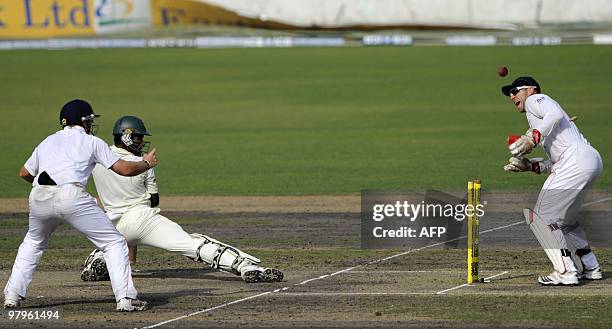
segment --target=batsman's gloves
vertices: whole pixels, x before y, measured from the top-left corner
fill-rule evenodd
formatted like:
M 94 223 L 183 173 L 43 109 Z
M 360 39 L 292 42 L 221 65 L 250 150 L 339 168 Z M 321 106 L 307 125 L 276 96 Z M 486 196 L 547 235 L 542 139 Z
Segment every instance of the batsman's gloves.
M 530 160 L 526 158 L 520 157 L 511 157 L 508 164 L 503 167 L 505 171 L 512 172 L 521 172 L 532 171 L 538 174 L 548 171 L 548 163 L 541 158 L 534 158 Z
M 519 137 L 516 141 L 509 145 L 509 149 L 511 154 L 515 157 L 520 157 L 531 152 L 540 142 L 542 137 L 540 131 L 536 129 L 529 129 L 526 134 Z

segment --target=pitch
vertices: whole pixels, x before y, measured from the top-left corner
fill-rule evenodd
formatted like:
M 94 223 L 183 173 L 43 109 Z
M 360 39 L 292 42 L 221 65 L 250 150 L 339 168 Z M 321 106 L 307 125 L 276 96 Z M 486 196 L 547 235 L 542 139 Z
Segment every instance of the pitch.
M 236 212 L 236 208 L 220 206 L 220 201 L 228 205 L 253 202 L 253 197 L 193 198 L 200 207 L 216 211 L 169 211 L 165 213 L 190 231 L 205 231 L 254 252 L 267 262 L 285 270 L 285 282 L 270 284 L 245 284 L 239 277 L 206 269 L 202 264 L 155 249 L 141 247 L 134 277 L 142 298 L 151 302 L 153 309 L 145 314 L 117 314 L 114 310 L 114 301 L 108 282 L 82 282 L 79 277 L 82 262 L 91 249 L 89 242 L 65 226 L 54 235 L 31 288 L 32 295 L 24 302 L 25 310 L 60 308 L 64 314 L 60 321 L 38 321 L 33 324 L 44 327 L 148 327 L 171 321 L 159 327 L 209 327 L 230 328 L 239 326 L 258 327 L 322 327 L 461 328 L 484 327 L 553 328 L 561 327 L 604 328 L 610 323 L 611 265 L 612 248 L 596 248 L 605 270 L 604 280 L 569 288 L 540 287 L 534 281 L 538 273 L 549 270 L 548 262 L 520 218 L 509 216 L 481 222 L 481 277 L 490 278 L 491 283 L 467 285 L 465 248 L 453 249 L 434 247 L 415 250 L 359 250 L 359 197 L 279 197 L 257 198 L 258 207 L 250 212 Z M 24 219 L 2 218 L 2 249 L 8 250 L 19 243 L 26 224 Z M 14 251 L 2 253 L 3 277 L 14 256 Z M 611 209 L 612 204 L 608 201 L 594 204 L 592 210 Z M 612 197 L 607 193 L 597 193 L 589 202 Z M 166 203 L 167 209 L 175 209 L 179 202 L 173 198 Z M 29 322 L 11 321 L 14 325 L 28 326 Z M 580 302 L 578 309 L 568 301 Z

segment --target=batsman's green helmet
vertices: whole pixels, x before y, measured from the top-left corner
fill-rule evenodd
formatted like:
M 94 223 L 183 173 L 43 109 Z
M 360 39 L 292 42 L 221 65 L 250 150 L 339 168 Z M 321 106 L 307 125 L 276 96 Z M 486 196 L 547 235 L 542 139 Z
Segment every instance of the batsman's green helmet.
M 123 135 L 128 128 L 132 134 L 137 134 L 151 136 L 151 135 L 147 130 L 145 126 L 143 121 L 139 118 L 135 116 L 123 116 L 117 120 L 113 128 L 113 135 Z

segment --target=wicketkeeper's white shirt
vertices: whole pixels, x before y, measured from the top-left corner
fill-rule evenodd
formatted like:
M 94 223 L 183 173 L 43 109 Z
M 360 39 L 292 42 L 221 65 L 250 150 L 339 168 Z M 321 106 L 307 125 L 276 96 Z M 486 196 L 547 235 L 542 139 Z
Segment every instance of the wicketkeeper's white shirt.
M 102 202 L 107 214 L 113 220 L 120 218 L 122 214 L 132 207 L 136 206 L 145 205 L 150 206 L 150 195 L 158 193 L 158 189 L 153 168 L 139 175 L 131 177 L 126 177 L 119 175 L 103 166 L 97 165 L 93 171 L 93 177 L 99 197 Z M 136 156 L 126 150 L 113 145 L 110 148 L 113 153 L 117 155 L 120 159 L 128 161 L 142 161 L 142 157 Z
M 555 100 L 544 94 L 535 94 L 528 97 L 525 102 L 526 116 L 530 127 L 537 129 L 541 132 L 543 139 L 540 144 L 554 164 L 560 161 L 564 152 L 573 147 L 581 145 L 590 145 L 586 138 L 580 132 L 576 125 L 570 119 L 568 115 Z

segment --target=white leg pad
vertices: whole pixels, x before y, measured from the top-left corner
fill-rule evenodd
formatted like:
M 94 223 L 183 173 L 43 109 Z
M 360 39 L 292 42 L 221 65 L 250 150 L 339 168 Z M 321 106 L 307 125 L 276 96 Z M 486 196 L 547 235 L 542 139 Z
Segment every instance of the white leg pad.
M 576 268 L 570 256 L 569 250 L 561 248 L 561 239 L 564 239 L 562 232 L 556 224 L 551 224 L 547 225 L 532 209 L 525 209 L 523 210 L 527 225 L 528 225 L 543 248 L 546 254 L 552 263 L 556 271 L 562 274 L 566 272 L 575 272 Z
M 568 247 L 571 253 L 571 258 L 575 266 L 578 273 L 580 273 L 584 272 L 584 269 L 582 261 L 580 255 L 579 257 L 576 253 L 577 249 L 570 240 L 566 239 Z
M 196 234 L 190 234 L 193 238 L 203 240 L 196 252 L 196 261 L 201 261 L 206 263 L 216 269 L 234 273 L 240 276 L 242 267 L 249 265 L 254 265 L 259 264 L 261 260 L 236 248 L 205 235 L 194 233 Z

